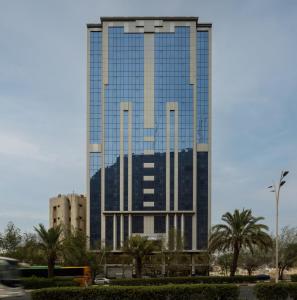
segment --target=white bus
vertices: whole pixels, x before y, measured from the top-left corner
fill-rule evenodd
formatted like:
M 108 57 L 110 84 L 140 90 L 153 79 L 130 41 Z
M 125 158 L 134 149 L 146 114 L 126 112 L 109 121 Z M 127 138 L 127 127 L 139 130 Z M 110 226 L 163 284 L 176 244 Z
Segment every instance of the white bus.
M 23 299 L 24 296 L 25 298 L 25 292 L 22 287 L 20 283 L 19 275 L 18 270 L 18 262 L 17 260 L 5 257 L 0 257 L 0 299 L 10 299 L 16 297 L 16 299 Z

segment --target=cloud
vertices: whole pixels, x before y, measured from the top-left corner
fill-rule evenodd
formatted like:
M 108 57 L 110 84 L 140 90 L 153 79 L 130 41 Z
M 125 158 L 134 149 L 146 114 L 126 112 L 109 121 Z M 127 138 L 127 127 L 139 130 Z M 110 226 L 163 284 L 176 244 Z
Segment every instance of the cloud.
M 54 156 L 49 154 L 45 154 L 40 145 L 34 143 L 26 139 L 23 134 L 18 134 L 10 132 L 0 132 L 0 145 L 1 143 L 0 151 L 0 155 L 6 155 L 4 156 L 15 157 L 25 159 L 36 160 L 44 162 L 52 162 L 56 160 Z

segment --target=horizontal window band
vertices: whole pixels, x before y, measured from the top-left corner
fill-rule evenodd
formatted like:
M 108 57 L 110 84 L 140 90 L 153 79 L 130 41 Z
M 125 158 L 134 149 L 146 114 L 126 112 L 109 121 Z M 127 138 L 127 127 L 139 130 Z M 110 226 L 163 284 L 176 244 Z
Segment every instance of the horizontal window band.
M 102 151 L 102 145 L 100 144 L 89 144 L 89 152 L 97 152 L 101 153 Z
M 153 142 L 154 140 L 154 136 L 144 136 L 144 141 Z
M 154 150 L 150 150 L 146 149 L 145 151 L 144 149 L 144 155 L 154 155 Z
M 191 210 L 187 211 L 183 210 L 184 211 L 178 210 L 180 211 L 173 211 L 175 210 L 170 211 L 162 210 L 146 211 L 140 210 L 142 211 L 137 210 L 133 211 L 113 211 L 107 210 L 109 211 L 103 211 L 102 213 L 106 215 L 112 215 L 116 214 L 123 215 L 138 214 L 142 215 L 151 214 L 155 215 L 156 214 L 162 214 L 160 215 L 168 214 L 170 215 L 175 214 L 179 215 L 184 214 L 191 215 L 195 214 L 195 212 Z M 148 200 L 147 202 L 149 202 Z
M 154 189 L 150 188 L 145 188 L 144 190 L 143 188 L 143 193 L 146 194 L 154 194 Z
M 154 168 L 154 163 L 143 163 L 143 167 L 146 168 Z
M 197 152 L 206 152 L 210 149 L 209 148 L 208 144 L 197 144 L 196 147 Z
M 154 176 L 143 176 L 143 180 L 146 181 L 154 181 Z
M 143 206 L 146 207 L 154 207 L 154 202 L 143 202 Z

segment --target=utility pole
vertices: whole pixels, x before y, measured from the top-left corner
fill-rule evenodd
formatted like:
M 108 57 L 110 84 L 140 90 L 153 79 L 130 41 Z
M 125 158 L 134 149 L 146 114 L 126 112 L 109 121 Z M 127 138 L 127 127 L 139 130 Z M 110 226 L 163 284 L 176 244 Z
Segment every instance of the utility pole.
M 271 189 L 271 192 L 275 193 L 276 207 L 276 231 L 275 250 L 275 267 L 276 271 L 275 278 L 275 283 L 278 283 L 279 279 L 279 267 L 278 269 L 279 262 L 278 264 L 279 258 L 279 203 L 280 191 L 281 187 L 287 182 L 284 180 L 284 177 L 288 175 L 289 171 L 282 171 L 281 174 L 279 181 L 277 184 L 273 183 L 274 184 L 270 186 L 267 188 Z

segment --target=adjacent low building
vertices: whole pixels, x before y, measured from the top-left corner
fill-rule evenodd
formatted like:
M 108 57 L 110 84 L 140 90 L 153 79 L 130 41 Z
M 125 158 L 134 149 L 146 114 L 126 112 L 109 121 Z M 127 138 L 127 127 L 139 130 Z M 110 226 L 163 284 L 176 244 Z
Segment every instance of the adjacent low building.
M 70 228 L 76 230 L 83 231 L 81 232 L 86 232 L 86 198 L 84 195 L 80 195 L 72 193 L 73 194 L 63 195 L 59 194 L 58 196 L 50 198 L 49 203 L 49 223 L 51 228 L 58 225 L 62 225 L 66 228 Z

